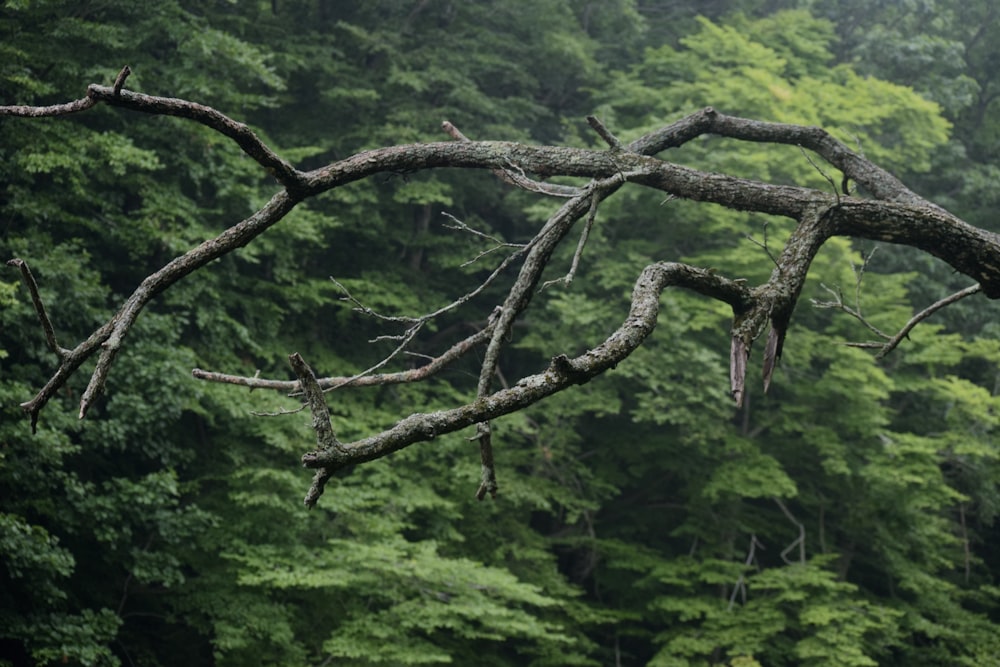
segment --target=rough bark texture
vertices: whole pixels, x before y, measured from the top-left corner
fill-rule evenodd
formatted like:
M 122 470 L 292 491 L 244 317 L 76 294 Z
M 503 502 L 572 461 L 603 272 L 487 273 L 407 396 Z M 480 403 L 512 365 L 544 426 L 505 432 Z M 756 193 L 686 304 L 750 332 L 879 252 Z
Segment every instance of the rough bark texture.
M 733 310 L 730 381 L 734 400 L 742 402 L 751 347 L 770 326 L 763 355 L 764 388 L 770 385 L 795 306 L 814 256 L 829 237 L 843 235 L 913 246 L 940 258 L 978 283 L 961 296 L 980 291 L 990 298 L 1000 298 L 1000 236 L 974 227 L 909 191 L 899 180 L 818 128 L 765 122 L 728 116 L 707 108 L 624 146 L 595 118 L 589 122 L 611 148 L 603 150 L 528 145 L 501 141 L 471 141 L 449 122 L 442 127 L 455 141 L 396 146 L 367 151 L 308 172 L 298 170 L 264 144 L 250 128 L 209 107 L 184 100 L 151 96 L 123 89 L 129 70 L 124 68 L 112 87 L 91 84 L 84 99 L 50 107 L 0 106 L 0 115 L 28 117 L 57 116 L 84 111 L 100 103 L 149 114 L 177 116 L 201 123 L 230 138 L 275 179 L 280 188 L 262 209 L 176 258 L 143 280 L 109 320 L 71 350 L 59 347 L 27 265 L 17 258 L 7 262 L 19 269 L 32 294 L 44 334 L 59 363 L 48 382 L 22 406 L 35 426 L 42 408 L 84 361 L 96 355 L 97 364 L 80 404 L 81 419 L 99 395 L 116 356 L 137 317 L 151 299 L 188 274 L 249 242 L 278 222 L 302 200 L 376 174 L 442 168 L 490 169 L 510 184 L 542 194 L 569 198 L 526 246 L 513 252 L 487 281 L 443 309 L 413 320 L 409 335 L 396 351 L 401 352 L 426 320 L 460 306 L 495 280 L 503 268 L 519 260 L 521 270 L 484 329 L 462 340 L 421 368 L 397 373 L 376 373 L 381 364 L 358 376 L 319 378 L 296 353 L 289 358 L 299 380 L 295 382 L 239 377 L 195 369 L 196 378 L 301 394 L 312 412 L 319 448 L 302 456 L 303 465 L 317 470 L 305 504 L 314 505 L 331 475 L 345 466 L 376 459 L 415 443 L 477 424 L 484 478 L 477 495 L 497 492 L 489 420 L 529 406 L 555 393 L 594 378 L 627 358 L 654 329 L 661 292 L 668 287 L 686 288 L 727 303 Z M 752 286 L 694 266 L 665 262 L 646 267 L 636 281 L 627 318 L 606 340 L 574 359 L 557 352 L 547 368 L 504 389 L 492 389 L 505 339 L 530 302 L 552 253 L 580 219 L 592 220 L 600 203 L 628 183 L 657 189 L 676 197 L 791 218 L 798 223 L 765 284 Z M 341 443 L 332 430 L 323 392 L 340 386 L 412 382 L 426 379 L 477 346 L 486 345 L 476 394 L 468 404 L 437 412 L 409 415 L 387 430 L 352 443 Z M 746 141 L 796 145 L 810 150 L 870 193 L 867 198 L 709 173 L 671 163 L 655 156 L 708 133 Z M 590 184 L 580 189 L 543 182 L 556 175 L 591 178 Z M 582 236 L 577 253 L 583 252 L 586 236 Z

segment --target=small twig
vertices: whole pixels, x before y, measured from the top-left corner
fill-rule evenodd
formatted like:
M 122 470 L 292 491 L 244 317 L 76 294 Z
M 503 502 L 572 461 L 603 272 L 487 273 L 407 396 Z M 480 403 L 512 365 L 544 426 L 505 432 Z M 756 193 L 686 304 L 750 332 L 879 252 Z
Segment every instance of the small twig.
M 115 97 L 119 97 L 125 81 L 132 71 L 128 65 L 125 65 L 119 73 L 114 82 L 113 87 L 113 93 Z
M 875 360 L 880 360 L 893 351 L 917 324 L 939 310 L 960 300 L 981 291 L 981 286 L 977 283 L 938 301 L 913 316 L 896 335 L 883 345 L 881 351 L 875 355 Z
M 416 382 L 432 376 L 479 345 L 487 341 L 492 332 L 492 322 L 483 329 L 457 343 L 440 355 L 432 358 L 428 364 L 414 369 L 394 373 L 378 374 L 371 374 L 360 377 L 329 377 L 318 379 L 320 386 L 325 389 L 346 384 L 350 381 L 351 386 L 378 386 Z M 239 376 L 207 371 L 196 368 L 191 371 L 194 378 L 208 381 L 281 391 L 295 392 L 301 389 L 297 380 L 276 380 L 263 378 Z
M 774 265 L 779 267 L 779 262 L 772 253 L 769 247 L 767 232 L 768 232 L 769 221 L 765 220 L 762 227 L 763 234 L 764 238 L 763 242 L 758 241 L 748 234 L 746 235 L 746 239 L 764 250 Z
M 506 258 L 490 276 L 474 290 L 445 306 L 431 313 L 426 314 L 418 318 L 383 316 L 365 306 L 351 295 L 347 289 L 337 281 L 331 277 L 332 281 L 344 291 L 347 299 L 356 304 L 357 308 L 361 311 L 387 321 L 413 323 L 403 334 L 399 335 L 377 337 L 374 341 L 387 340 L 398 340 L 402 341 L 391 353 L 376 364 L 363 371 L 340 384 L 326 388 L 327 392 L 346 385 L 381 368 L 394 358 L 399 355 L 414 338 L 426 322 L 467 302 L 480 293 L 516 258 L 531 249 L 532 245 L 538 241 L 538 234 L 533 241 Z
M 251 415 L 259 417 L 277 417 L 296 414 L 303 411 L 309 404 L 304 403 L 297 408 L 291 410 L 283 408 L 272 412 L 254 411 L 250 411 Z
M 477 424 L 477 433 L 475 437 L 479 443 L 481 458 L 481 482 L 476 492 L 475 497 L 482 502 L 487 493 L 495 500 L 498 489 L 493 453 L 490 421 L 485 421 Z
M 471 227 L 453 215 L 447 212 L 441 214 L 451 220 L 454 224 L 450 225 L 446 224 L 443 225 L 449 229 L 464 231 L 489 241 L 499 246 L 504 247 L 523 248 L 526 244 L 514 244 L 503 241 L 493 236 L 475 229 Z
M 781 558 L 787 564 L 794 564 L 787 557 L 788 553 L 797 546 L 799 547 L 799 564 L 805 564 L 806 560 L 805 544 L 806 540 L 806 533 L 804 525 L 795 518 L 781 499 L 777 497 L 773 497 L 774 502 L 778 505 L 788 520 L 798 527 L 799 531 L 798 537 L 781 552 Z
M 875 360 L 881 360 L 893 351 L 909 334 L 916 325 L 939 310 L 964 298 L 982 291 L 981 284 L 976 284 L 963 289 L 938 301 L 916 314 L 894 335 L 887 334 L 872 324 L 861 312 L 860 304 L 861 284 L 863 275 L 874 250 L 865 259 L 860 268 L 855 268 L 856 282 L 856 308 L 851 308 L 844 303 L 842 293 L 823 284 L 820 285 L 835 297 L 834 301 L 811 300 L 814 306 L 820 308 L 831 308 L 839 310 L 856 319 L 885 342 L 846 342 L 844 346 L 863 349 L 878 349 Z
M 330 279 L 338 289 L 345 293 L 341 300 L 348 301 L 354 304 L 356 311 L 387 322 L 397 323 L 412 324 L 418 323 L 421 319 L 412 317 L 400 316 L 387 316 L 379 313 L 364 304 L 352 295 L 348 288 L 336 279 L 331 276 Z
M 609 146 L 613 150 L 627 150 L 621 141 L 611 133 L 609 129 L 595 116 L 589 114 L 586 118 L 588 123 Z
M 401 341 L 399 345 L 380 361 L 360 372 L 352 376 L 347 378 L 342 382 L 338 384 L 324 388 L 323 391 L 329 392 L 354 383 L 356 380 L 369 375 L 382 368 L 395 358 L 400 355 L 416 336 L 418 332 L 422 329 L 423 323 L 418 323 L 411 327 L 400 337 Z
M 811 157 L 806 151 L 803 146 L 798 145 L 799 150 L 816 171 L 822 175 L 825 180 L 829 183 L 835 196 L 837 207 L 841 204 L 840 192 L 833 178 L 826 173 Z M 844 182 L 846 185 L 846 176 Z
M 741 573 L 733 589 L 733 592 L 730 598 L 728 610 L 731 611 L 734 606 L 737 594 L 741 592 L 743 604 L 746 604 L 746 594 L 745 573 Z M 757 539 L 755 534 L 751 534 L 750 546 L 745 561 L 745 567 L 749 568 L 752 564 L 755 557 L 755 553 L 756 547 L 760 547 L 763 551 L 764 547 Z
M 860 267 L 855 267 L 851 261 L 852 270 L 855 275 L 855 306 L 858 313 L 862 314 L 861 302 L 862 286 L 865 272 L 879 246 L 874 246 L 871 251 L 866 255 L 862 253 L 862 263 Z
M 542 182 L 529 178 L 521 166 L 508 159 L 507 163 L 509 168 L 494 170 L 495 174 L 505 182 L 530 192 L 562 198 L 573 198 L 583 193 L 584 189 L 573 186 Z
M 476 262 L 487 255 L 504 248 L 508 248 L 521 249 L 525 248 L 525 244 L 508 243 L 471 227 L 451 214 L 443 211 L 442 214 L 452 220 L 454 224 L 443 224 L 446 228 L 460 231 L 464 231 L 491 242 L 495 245 L 494 246 L 480 252 L 473 258 L 464 262 L 459 266 L 463 268 Z
M 857 320 L 876 335 L 886 340 L 890 340 L 891 336 L 883 332 L 869 321 L 860 311 L 846 305 L 843 300 L 843 295 L 839 289 L 835 290 L 826 285 L 821 282 L 821 287 L 835 297 L 835 301 L 820 301 L 812 298 L 811 302 L 816 308 L 833 309 L 840 310 Z M 883 344 L 871 344 L 879 348 Z
M 579 195 L 582 190 L 574 187 L 540 182 L 527 177 L 523 169 L 508 159 L 507 162 L 518 174 L 506 169 L 492 169 L 492 173 L 505 182 L 516 187 L 541 194 L 565 198 L 571 198 Z M 458 141 L 467 142 L 471 140 L 447 120 L 442 122 L 442 129 L 450 136 Z
M 570 285 L 575 277 L 579 264 L 591 230 L 595 221 L 598 205 L 598 199 L 596 194 L 592 197 L 590 209 L 579 240 L 571 262 L 570 268 L 566 275 L 560 278 L 547 281 L 539 288 L 539 292 L 554 284 L 561 283 L 566 286 Z
M 353 302 L 361 311 L 384 320 L 406 323 L 422 324 L 459 307 L 467 303 L 487 289 L 512 263 L 527 253 L 550 231 L 550 227 L 546 226 L 527 244 L 516 247 L 516 251 L 505 258 L 489 276 L 474 289 L 448 304 L 432 312 L 416 318 L 410 317 L 396 317 L 382 316 L 367 308 L 347 292 L 346 288 L 334 279 L 330 279 L 347 294 L 347 299 Z
M 8 266 L 17 267 L 20 271 L 28 289 L 35 309 L 41 325 L 43 329 L 48 346 L 62 362 L 70 351 L 58 345 L 53 326 L 47 314 L 40 296 L 37 284 L 27 263 L 18 257 L 7 261 Z

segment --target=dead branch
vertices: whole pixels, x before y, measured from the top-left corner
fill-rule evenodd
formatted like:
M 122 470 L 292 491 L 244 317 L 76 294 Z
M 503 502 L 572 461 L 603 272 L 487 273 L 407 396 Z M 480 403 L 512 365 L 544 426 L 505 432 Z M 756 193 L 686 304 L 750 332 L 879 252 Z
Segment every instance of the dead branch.
M 968 287 L 940 300 L 916 314 L 890 340 L 886 342 L 881 351 L 876 355 L 875 359 L 881 359 L 895 349 L 899 344 L 917 324 L 941 309 L 958 301 L 981 291 L 981 286 L 977 284 Z
M 882 333 L 869 324 L 869 327 L 886 339 L 886 343 L 862 343 L 850 342 L 845 344 L 850 347 L 854 347 L 879 350 L 874 358 L 879 361 L 893 351 L 909 334 L 916 325 L 939 310 L 969 296 L 980 292 L 982 288 L 980 284 L 975 284 L 941 299 L 914 315 L 895 335 L 891 336 Z M 855 316 L 868 326 L 867 320 L 848 308 L 840 308 Z
M 289 356 L 289 362 L 299 379 L 313 418 L 313 428 L 316 433 L 317 441 L 321 451 L 330 451 L 339 452 L 344 448 L 333 431 L 328 407 L 321 389 L 312 370 L 297 352 Z M 313 507 L 323 492 L 326 482 L 333 472 L 321 467 L 315 474 L 312 484 L 306 496 L 305 503 L 307 507 Z
M 327 377 L 317 379 L 318 385 L 325 391 L 349 384 L 357 387 L 412 383 L 427 379 L 441 371 L 454 361 L 462 357 L 476 347 L 485 343 L 492 333 L 492 323 L 480 330 L 455 344 L 441 355 L 434 357 L 425 365 L 408 370 L 392 373 L 351 376 Z M 300 381 L 278 380 L 262 378 L 256 376 L 250 377 L 232 375 L 208 371 L 196 368 L 192 370 L 193 377 L 204 380 L 254 388 L 277 390 L 297 395 L 301 390 Z
M 394 426 L 378 434 L 347 444 L 336 450 L 317 450 L 304 455 L 301 460 L 307 468 L 325 468 L 330 475 L 343 467 L 377 459 L 417 442 L 428 441 L 440 436 L 520 410 L 569 387 L 586 382 L 613 367 L 628 357 L 654 329 L 659 308 L 659 294 L 668 286 L 687 288 L 730 304 L 734 310 L 745 310 L 753 298 L 749 289 L 741 282 L 728 279 L 701 268 L 675 263 L 658 263 L 645 268 L 633 287 L 629 315 L 621 326 L 599 345 L 572 359 L 562 355 L 555 356 L 544 371 L 521 379 L 508 389 L 501 389 L 464 406 L 432 413 L 417 413 L 403 419 Z
M 46 339 L 49 348 L 61 362 L 70 352 L 58 345 L 53 326 L 47 314 L 39 293 L 37 283 L 27 263 L 17 257 L 8 261 L 7 265 L 19 268 L 27 287 Z
M 781 558 L 785 563 L 790 565 L 795 563 L 787 558 L 789 552 L 797 546 L 799 553 L 799 564 L 804 565 L 806 561 L 806 533 L 804 525 L 796 519 L 781 499 L 777 497 L 772 497 L 774 501 L 779 507 L 788 520 L 798 528 L 799 534 L 780 554 Z
M 514 186 L 570 198 L 523 248 L 516 249 L 477 287 L 434 312 L 414 318 L 385 316 L 409 325 L 395 354 L 401 354 L 425 321 L 469 303 L 515 262 L 521 262 L 519 272 L 486 329 L 457 343 L 421 368 L 397 373 L 377 373 L 394 355 L 358 376 L 318 380 L 303 362 L 292 361 L 299 381 L 242 378 L 194 370 L 196 378 L 304 393 L 316 420 L 322 391 L 345 384 L 366 385 L 416 381 L 431 376 L 476 345 L 487 344 L 473 403 L 437 413 L 411 415 L 385 431 L 351 444 L 333 443 L 317 429 L 321 448 L 302 457 L 306 466 L 319 469 L 306 504 L 314 504 L 331 473 L 345 465 L 374 459 L 413 443 L 477 423 L 483 469 L 479 495 L 496 491 L 489 420 L 532 404 L 556 392 L 596 376 L 626 358 L 654 327 L 659 292 L 667 286 L 683 287 L 723 301 L 732 307 L 730 384 L 737 405 L 744 399 L 747 365 L 754 342 L 770 326 L 763 361 L 764 388 L 770 385 L 793 313 L 813 257 L 828 237 L 842 235 L 909 245 L 940 258 L 978 283 L 953 300 L 981 291 L 989 298 L 1000 298 L 1000 235 L 973 227 L 913 193 L 896 178 L 820 129 L 737 118 L 706 108 L 624 146 L 596 117 L 588 120 L 611 149 L 603 150 L 529 145 L 503 141 L 471 141 L 448 122 L 443 127 L 456 141 L 385 147 L 363 152 L 306 173 L 298 170 L 263 143 L 250 128 L 212 108 L 189 101 L 147 95 L 123 89 L 130 70 L 126 66 L 111 87 L 90 85 L 85 99 L 48 107 L 0 106 L 0 115 L 27 117 L 56 116 L 83 111 L 99 103 L 148 114 L 188 118 L 227 136 L 275 178 L 281 188 L 261 210 L 172 260 L 143 280 L 108 321 L 72 350 L 59 347 L 26 265 L 12 261 L 26 279 L 48 344 L 60 358 L 56 370 L 34 398 L 22 405 L 35 427 L 40 410 L 83 362 L 97 354 L 97 363 L 79 407 L 82 418 L 102 390 L 116 356 L 137 317 L 150 300 L 188 274 L 248 243 L 282 219 L 299 201 L 376 174 L 443 168 L 489 169 Z M 598 205 L 627 182 L 659 190 L 670 196 L 790 218 L 798 223 L 764 284 L 752 286 L 683 264 L 661 263 L 645 268 L 634 289 L 629 317 L 606 341 L 578 358 L 556 355 L 545 371 L 493 392 L 502 348 L 511 336 L 513 324 L 528 307 L 555 249 L 579 220 L 587 219 L 569 276 L 573 273 Z M 711 173 L 675 164 L 655 156 L 708 133 L 739 140 L 799 146 L 810 151 L 871 194 L 870 199 Z M 591 179 L 583 188 L 555 186 L 544 181 L 554 175 Z M 952 301 L 944 300 L 916 316 L 898 338 L 923 318 Z

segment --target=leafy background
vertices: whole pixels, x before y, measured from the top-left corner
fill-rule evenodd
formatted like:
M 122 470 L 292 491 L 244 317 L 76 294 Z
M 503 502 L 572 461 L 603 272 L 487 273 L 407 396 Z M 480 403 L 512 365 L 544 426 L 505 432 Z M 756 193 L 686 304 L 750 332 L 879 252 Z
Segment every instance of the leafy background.
M 496 502 L 474 502 L 479 457 L 463 433 L 420 445 L 338 477 L 313 513 L 299 505 L 309 477 L 297 464 L 312 438 L 306 416 L 252 417 L 296 406 L 284 396 L 196 382 L 191 367 L 288 378 L 287 353 L 298 350 L 323 374 L 359 372 L 389 350 L 368 340 L 388 330 L 339 301 L 331 275 L 379 312 L 416 315 L 448 302 L 491 269 L 489 257 L 462 268 L 483 246 L 442 226 L 445 212 L 513 243 L 529 238 L 554 205 L 496 182 L 489 174 L 439 172 L 374 178 L 308 202 L 252 245 L 179 283 L 144 312 L 116 365 L 106 396 L 83 424 L 74 415 L 85 372 L 44 413 L 35 437 L 18 408 L 54 368 L 26 293 L 13 269 L 0 276 L 0 664 L 185 665 L 904 665 L 1000 665 L 997 455 L 998 310 L 981 298 L 960 303 L 922 324 L 885 363 L 841 343 L 869 339 L 871 332 L 842 313 L 808 305 L 839 290 L 884 330 L 897 330 L 913 312 L 968 283 L 936 260 L 905 249 L 836 239 L 815 260 L 771 395 L 751 394 L 740 411 L 726 395 L 728 316 L 694 294 L 668 291 L 654 337 L 615 372 L 495 424 L 501 493 Z M 7 0 L 0 9 L 0 100 L 24 104 L 62 103 L 131 64 L 130 88 L 207 103 L 247 123 L 300 167 L 314 167 L 371 147 L 440 138 L 444 118 L 474 138 L 598 146 L 582 118 L 594 112 L 626 140 L 707 105 L 755 118 L 822 125 L 966 220 L 998 231 L 998 13 L 990 0 L 505 1 L 473 3 L 422 0 L 126 3 Z M 149 271 L 260 207 L 276 186 L 225 139 L 182 120 L 97 108 L 80 116 L 39 120 L 0 118 L 0 255 L 30 262 L 64 345 L 87 335 Z M 646 263 L 678 257 L 755 281 L 768 276 L 771 259 L 752 239 L 779 248 L 789 223 L 676 201 L 631 188 L 603 205 L 575 282 L 541 292 L 502 360 L 509 381 L 604 338 L 624 314 L 631 284 Z M 345 440 L 383 428 L 403 415 L 469 400 L 475 385 L 474 359 L 424 386 L 352 390 L 330 396 L 335 425 Z M 704 169 L 825 188 L 828 182 L 799 150 L 703 139 L 664 157 Z M 493 292 L 436 325 L 416 351 L 432 353 L 482 324 L 500 296 Z M 551 279 L 566 273 L 573 248 L 554 258 Z

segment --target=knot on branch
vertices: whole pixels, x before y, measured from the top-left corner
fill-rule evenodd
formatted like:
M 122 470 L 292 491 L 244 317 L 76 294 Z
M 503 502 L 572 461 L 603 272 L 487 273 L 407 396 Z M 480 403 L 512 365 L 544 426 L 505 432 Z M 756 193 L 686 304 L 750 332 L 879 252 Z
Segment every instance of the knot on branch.
M 587 370 L 579 367 L 578 363 L 570 359 L 563 353 L 552 358 L 549 370 L 554 373 L 557 377 L 566 381 L 571 384 L 582 384 L 586 382 L 591 378 L 592 374 L 587 372 Z

